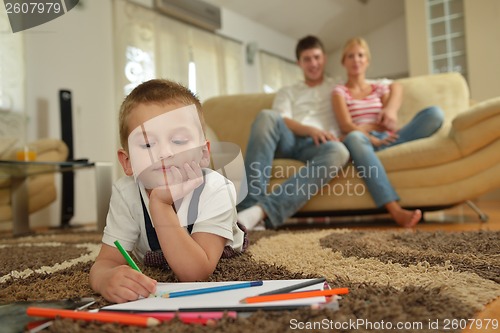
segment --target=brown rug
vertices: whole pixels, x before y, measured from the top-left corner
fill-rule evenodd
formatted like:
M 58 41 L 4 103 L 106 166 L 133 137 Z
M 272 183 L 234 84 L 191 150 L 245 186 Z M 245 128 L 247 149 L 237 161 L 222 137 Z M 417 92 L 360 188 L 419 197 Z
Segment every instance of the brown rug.
M 310 331 L 347 332 L 393 331 L 402 332 L 436 332 L 434 325 L 438 322 L 442 331 L 459 333 L 459 329 L 443 329 L 447 321 L 471 318 L 488 303 L 500 295 L 500 232 L 470 232 L 456 233 L 355 231 L 332 229 L 307 231 L 287 230 L 254 232 L 250 234 L 251 244 L 248 252 L 236 258 L 221 260 L 211 281 L 326 277 L 332 287 L 349 287 L 351 292 L 340 300 L 340 308 L 337 312 L 329 309 L 316 310 L 306 309 L 283 312 L 255 312 L 250 317 L 234 319 L 227 318 L 220 321 L 214 326 L 187 325 L 175 320 L 150 329 L 58 319 L 47 331 L 56 332 L 275 332 L 297 331 L 302 327 Z M 100 234 L 74 231 L 65 233 L 18 238 L 0 238 L 0 303 L 28 300 L 53 300 L 82 297 L 95 297 L 98 307 L 109 304 L 101 297 L 93 293 L 88 284 L 88 274 L 93 261 L 99 250 Z M 159 281 L 170 282 L 176 281 L 172 273 L 144 267 L 144 272 Z M 397 325 L 407 327 L 396 329 Z

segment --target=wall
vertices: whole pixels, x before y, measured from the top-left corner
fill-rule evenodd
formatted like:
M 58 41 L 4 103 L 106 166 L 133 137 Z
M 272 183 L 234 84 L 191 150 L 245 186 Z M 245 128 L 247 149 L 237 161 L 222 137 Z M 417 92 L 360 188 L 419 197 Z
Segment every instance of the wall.
M 465 20 L 465 24 L 467 31 L 467 43 L 466 45 L 468 58 L 469 80 L 472 98 L 477 101 L 485 100 L 494 97 L 500 96 L 500 1 L 496 0 L 464 0 Z M 483 196 L 480 200 L 500 200 L 500 188 Z
M 410 76 L 415 76 L 430 74 L 428 42 L 427 17 L 425 4 L 427 0 L 405 0 L 405 14 L 406 22 L 407 42 L 408 58 L 409 72 Z
M 464 0 L 465 22 L 466 34 L 467 64 L 469 72 L 469 81 L 471 92 L 471 96 L 474 100 L 481 101 L 490 98 L 500 96 L 500 1 L 496 0 Z
M 500 35 L 500 2 L 496 0 L 464 0 L 465 33 L 469 84 L 472 99 L 480 101 L 499 96 L 500 78 Z M 405 0 L 406 11 L 409 69 L 411 76 L 430 74 L 429 59 L 427 23 L 425 0 Z
M 376 30 L 362 37 L 366 40 L 369 46 L 372 57 L 372 61 L 367 73 L 367 76 L 371 78 L 378 78 L 383 77 L 396 78 L 408 76 L 408 64 L 406 32 L 406 26 L 405 17 L 401 16 Z M 340 49 L 328 55 L 328 63 L 326 69 L 330 76 L 345 81 L 346 77 L 344 68 L 340 62 L 343 50 Z
M 116 157 L 115 137 L 116 129 L 116 107 L 114 103 L 114 89 L 112 18 L 111 1 L 81 1 L 81 5 L 55 20 L 24 32 L 26 67 L 26 105 L 30 120 L 28 137 L 32 139 L 43 137 L 60 137 L 60 122 L 58 95 L 59 88 L 72 90 L 73 104 L 74 158 L 88 158 L 93 161 L 114 161 Z M 96 220 L 94 171 L 89 169 L 75 172 L 75 212 L 74 223 L 88 223 Z M 48 209 L 34 215 L 32 225 L 46 224 L 49 220 L 51 225 L 59 225 L 59 202 Z

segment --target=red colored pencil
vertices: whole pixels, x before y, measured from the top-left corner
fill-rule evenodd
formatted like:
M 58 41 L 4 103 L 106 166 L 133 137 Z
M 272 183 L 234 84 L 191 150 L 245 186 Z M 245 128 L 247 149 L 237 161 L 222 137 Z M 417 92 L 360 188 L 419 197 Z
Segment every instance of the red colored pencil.
M 336 289 L 324 290 L 307 291 L 301 292 L 296 292 L 280 294 L 269 295 L 248 297 L 240 301 L 240 303 L 254 303 L 287 300 L 313 297 L 324 296 L 328 296 L 339 295 L 348 293 L 348 288 L 334 288 Z
M 161 321 L 157 319 L 149 317 L 140 316 L 133 314 L 127 314 L 112 312 L 84 312 L 60 309 L 35 307 L 28 307 L 26 313 L 30 316 L 37 317 L 54 318 L 58 317 L 89 321 L 95 321 L 121 324 L 148 327 L 160 325 Z

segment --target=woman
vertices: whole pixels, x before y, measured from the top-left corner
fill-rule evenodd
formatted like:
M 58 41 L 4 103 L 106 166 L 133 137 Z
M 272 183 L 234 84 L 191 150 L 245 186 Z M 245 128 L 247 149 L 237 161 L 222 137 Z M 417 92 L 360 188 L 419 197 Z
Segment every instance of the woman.
M 404 227 L 413 227 L 422 219 L 422 212 L 418 210 L 405 210 L 398 203 L 399 198 L 389 181 L 385 169 L 375 152 L 402 143 L 430 136 L 436 132 L 441 126 L 444 118 L 443 112 L 438 107 L 432 106 L 421 111 L 405 126 L 397 130 L 397 120 L 398 102 L 393 101 L 400 96 L 392 96 L 388 86 L 377 82 L 367 82 L 365 75 L 370 62 L 370 52 L 366 41 L 361 38 L 352 38 L 345 45 L 341 62 L 346 70 L 348 78 L 346 84 L 336 86 L 332 94 L 333 108 L 343 135 L 342 140 L 350 152 L 353 161 L 359 173 L 363 178 L 377 206 L 386 208 L 396 223 Z M 396 83 L 392 83 L 398 89 L 402 88 Z

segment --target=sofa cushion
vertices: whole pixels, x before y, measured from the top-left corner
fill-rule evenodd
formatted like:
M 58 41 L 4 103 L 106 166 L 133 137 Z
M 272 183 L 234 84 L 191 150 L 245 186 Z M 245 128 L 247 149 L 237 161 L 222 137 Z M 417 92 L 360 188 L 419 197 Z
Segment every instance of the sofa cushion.
M 387 172 L 412 169 L 417 169 L 447 163 L 461 158 L 462 155 L 455 141 L 448 135 L 450 126 L 446 126 L 446 128 L 430 137 L 417 140 L 385 149 L 377 153 Z
M 432 137 L 414 141 L 386 149 L 377 153 L 385 168 L 388 173 L 398 171 L 420 169 L 451 162 L 460 159 L 462 155 L 455 141 L 447 135 L 445 131 Z M 272 172 L 273 178 L 280 179 L 287 178 L 294 174 L 294 172 L 305 164 L 297 160 L 285 159 L 275 159 L 273 162 L 273 168 Z M 345 176 L 341 170 L 341 175 Z
M 204 117 L 206 122 L 216 133 L 220 141 L 233 143 L 239 145 L 244 155 L 245 153 L 252 123 L 257 115 L 261 110 L 271 108 L 275 94 L 261 94 L 249 94 L 231 95 L 215 97 L 209 99 L 203 103 Z
M 470 105 L 469 101 L 470 99 L 469 92 L 466 81 L 461 74 L 453 72 L 430 75 L 425 75 L 397 80 L 403 87 L 403 101 L 398 116 L 400 125 L 408 123 L 417 112 L 429 106 L 436 105 L 442 108 L 445 115 L 445 122 L 450 123 L 453 118 L 458 114 L 468 109 Z

